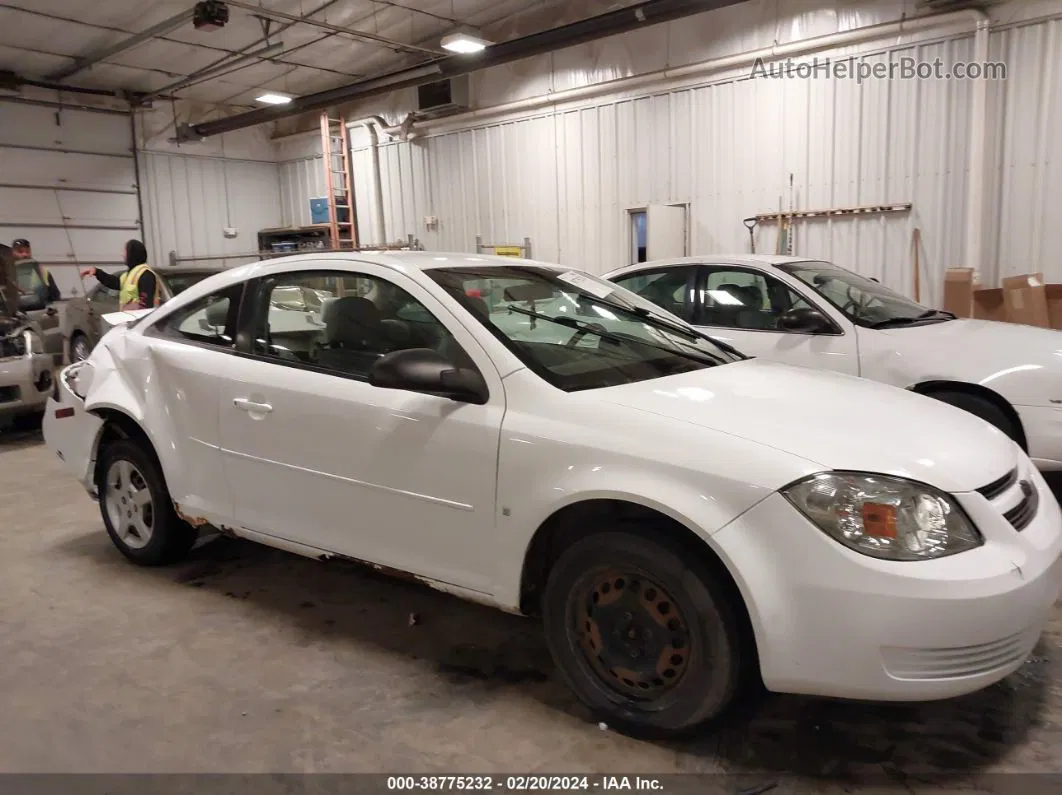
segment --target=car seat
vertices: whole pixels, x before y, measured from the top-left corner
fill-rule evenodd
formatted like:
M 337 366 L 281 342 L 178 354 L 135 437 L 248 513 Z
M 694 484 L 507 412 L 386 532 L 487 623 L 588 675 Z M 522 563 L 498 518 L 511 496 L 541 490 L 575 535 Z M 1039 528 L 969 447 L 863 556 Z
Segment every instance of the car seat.
M 741 293 L 744 306 L 738 309 L 736 320 L 737 327 L 747 329 L 768 329 L 768 315 L 763 311 L 764 293 L 757 285 L 746 285 L 739 288 Z
M 373 363 L 390 348 L 378 309 L 373 303 L 364 297 L 352 296 L 337 299 L 327 308 L 326 325 L 326 342 L 317 354 L 317 363 L 326 368 L 352 373 L 367 374 Z

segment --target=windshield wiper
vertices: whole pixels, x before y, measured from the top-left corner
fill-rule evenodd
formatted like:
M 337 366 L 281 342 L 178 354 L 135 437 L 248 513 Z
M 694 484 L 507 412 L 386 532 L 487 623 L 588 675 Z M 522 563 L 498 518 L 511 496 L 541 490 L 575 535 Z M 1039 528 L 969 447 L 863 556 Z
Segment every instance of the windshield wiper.
M 661 345 L 628 334 L 619 335 L 597 326 L 593 323 L 566 316 L 551 316 L 510 304 L 506 304 L 508 311 L 571 328 L 583 333 L 589 333 L 616 344 L 635 344 L 642 345 L 674 355 L 681 356 L 704 363 L 719 364 L 726 364 L 723 360 L 705 352 L 697 351 L 697 355 Z
M 751 358 L 729 345 L 701 332 L 694 328 L 677 324 L 646 308 L 638 306 L 627 306 L 586 294 L 580 294 L 583 298 L 588 299 L 603 306 L 629 313 L 636 315 L 691 341 L 702 339 L 741 359 Z
M 870 329 L 882 329 L 894 326 L 899 326 L 910 325 L 933 319 L 950 320 L 956 319 L 956 315 L 952 313 L 940 310 L 930 310 L 912 318 L 908 318 L 898 317 L 876 322 L 869 325 Z

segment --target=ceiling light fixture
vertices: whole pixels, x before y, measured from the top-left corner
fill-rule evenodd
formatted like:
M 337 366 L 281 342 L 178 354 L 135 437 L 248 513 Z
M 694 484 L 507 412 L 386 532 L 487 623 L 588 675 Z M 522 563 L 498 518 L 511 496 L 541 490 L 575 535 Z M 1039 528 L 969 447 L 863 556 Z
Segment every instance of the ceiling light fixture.
M 458 31 L 442 37 L 441 42 L 442 48 L 458 54 L 471 54 L 481 52 L 491 43 L 474 32 L 468 31 Z
M 292 97 L 269 92 L 261 95 L 256 98 L 256 101 L 266 104 L 274 105 L 278 105 L 290 103 L 292 101 Z

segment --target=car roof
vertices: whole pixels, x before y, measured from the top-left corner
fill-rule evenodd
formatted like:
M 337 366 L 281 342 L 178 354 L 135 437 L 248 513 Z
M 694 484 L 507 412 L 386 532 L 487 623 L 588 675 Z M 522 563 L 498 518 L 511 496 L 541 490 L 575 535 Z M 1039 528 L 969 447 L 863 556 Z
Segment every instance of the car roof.
M 604 274 L 604 278 L 613 278 L 617 276 L 665 267 L 693 264 L 719 264 L 742 265 L 754 267 L 766 267 L 804 262 L 819 261 L 811 258 L 780 255 L 756 254 L 749 254 L 716 254 L 656 260 L 630 265 L 615 269 Z
M 471 267 L 481 268 L 522 266 L 533 266 L 557 270 L 566 270 L 561 265 L 505 256 L 451 252 L 401 251 L 366 251 L 311 253 L 280 257 L 242 265 L 223 271 L 233 282 L 295 270 L 301 270 L 310 265 L 327 265 L 332 263 L 371 264 L 407 274 L 422 272 L 429 269 Z

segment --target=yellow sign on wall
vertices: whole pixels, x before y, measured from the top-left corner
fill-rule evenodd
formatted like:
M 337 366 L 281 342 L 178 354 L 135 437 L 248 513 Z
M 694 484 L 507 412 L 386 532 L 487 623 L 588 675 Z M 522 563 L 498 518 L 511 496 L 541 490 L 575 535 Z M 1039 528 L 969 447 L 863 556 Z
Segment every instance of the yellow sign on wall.
M 494 246 L 494 252 L 496 255 L 503 256 L 515 257 L 519 258 L 523 256 L 523 249 L 519 246 Z

